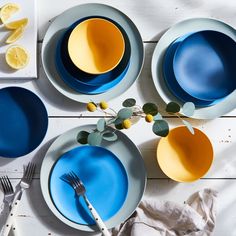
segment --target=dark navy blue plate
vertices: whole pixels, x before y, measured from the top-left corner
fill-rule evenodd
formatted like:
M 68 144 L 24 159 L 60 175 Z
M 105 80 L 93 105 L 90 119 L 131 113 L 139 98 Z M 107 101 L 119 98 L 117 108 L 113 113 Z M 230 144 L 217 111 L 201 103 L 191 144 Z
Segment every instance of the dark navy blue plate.
M 104 222 L 113 216 L 121 209 L 123 204 L 125 201 L 128 191 L 128 178 L 124 167 L 119 159 L 110 151 L 102 147 L 90 146 L 81 146 L 75 148 L 61 156 L 55 164 L 51 172 L 49 183 L 49 188 L 52 200 L 59 212 L 71 221 L 80 224 L 87 225 L 91 225 L 95 224 L 90 212 L 83 198 L 76 195 L 74 190 L 65 179 L 65 175 L 71 171 L 73 171 L 77 174 L 84 184 L 86 189 L 86 195 L 101 217 Z
M 175 75 L 173 69 L 173 59 L 177 48 L 185 38 L 189 36 L 189 34 L 187 34 L 177 39 L 167 48 L 163 61 L 163 76 L 168 88 L 174 96 L 175 96 L 183 102 L 193 102 L 196 106 L 201 107 L 205 107 L 213 105 L 220 101 L 219 99 L 214 101 L 206 101 L 198 99 L 193 97 L 183 90 L 179 84 L 176 80 Z
M 48 115 L 45 107 L 41 100 L 32 92 L 26 89 L 18 87 L 8 87 L 0 90 L 0 157 L 9 157 L 14 158 L 25 155 L 29 153 L 39 146 L 43 139 L 47 131 L 48 123 Z
M 173 63 L 174 74 L 179 85 L 190 95 L 201 100 L 212 101 L 225 97 L 235 90 L 236 86 L 236 44 L 234 40 L 228 36 L 220 32 L 208 30 L 204 31 L 201 31 L 191 34 L 183 40 L 176 50 Z

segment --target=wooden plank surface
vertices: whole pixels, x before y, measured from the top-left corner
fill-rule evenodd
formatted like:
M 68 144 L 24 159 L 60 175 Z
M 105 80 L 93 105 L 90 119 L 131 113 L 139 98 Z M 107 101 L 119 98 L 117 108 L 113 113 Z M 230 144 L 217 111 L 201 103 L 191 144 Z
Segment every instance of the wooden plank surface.
M 192 124 L 205 132 L 213 143 L 215 155 L 215 159 L 209 172 L 204 178 L 236 178 L 236 160 L 235 156 L 236 150 L 236 131 L 235 120 L 230 118 L 220 118 L 220 119 L 209 121 L 208 122 L 202 121 L 189 120 Z M 39 173 L 41 163 L 47 150 L 53 141 L 57 136 L 70 129 L 81 125 L 90 124 L 95 124 L 98 118 L 78 118 L 49 118 L 49 128 L 45 139 L 41 145 L 34 151 L 26 156 L 15 159 L 2 158 L 0 162 L 0 174 L 7 174 L 12 178 L 21 178 L 24 164 L 31 160 L 35 161 L 38 165 L 37 174 Z M 153 134 L 151 124 L 146 123 L 144 120 L 140 120 L 137 124 L 134 125 L 128 130 L 123 131 L 137 146 L 141 151 L 146 164 L 148 175 L 151 178 L 166 178 L 166 177 L 159 168 L 156 159 L 156 149 L 159 139 L 160 138 Z M 170 123 L 171 127 L 175 127 L 181 125 L 180 121 L 177 119 L 167 118 Z
M 209 1 L 199 0 L 196 1 L 192 0 L 187 1 L 177 0 L 170 0 L 166 1 L 160 0 L 122 0 L 118 1 L 114 0 L 96 0 L 95 2 L 100 3 L 107 4 L 117 8 L 129 16 L 136 25 L 140 31 L 144 41 L 155 41 L 159 38 L 159 34 L 164 31 L 172 25 L 181 20 L 194 17 L 209 17 L 223 20 L 231 25 L 236 26 L 235 17 L 235 11 L 236 3 L 232 0 L 207 0 Z M 94 2 L 94 0 L 71 0 L 66 2 L 63 0 L 54 1 L 49 3 L 45 1 L 39 1 L 39 39 L 42 40 L 48 26 L 53 18 L 69 8 L 79 4 Z

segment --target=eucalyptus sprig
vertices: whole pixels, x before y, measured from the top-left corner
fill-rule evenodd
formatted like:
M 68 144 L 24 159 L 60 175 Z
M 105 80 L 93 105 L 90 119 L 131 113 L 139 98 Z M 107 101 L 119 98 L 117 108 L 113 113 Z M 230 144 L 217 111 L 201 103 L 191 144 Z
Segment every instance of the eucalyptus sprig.
M 144 104 L 142 107 L 136 104 L 136 100 L 134 98 L 130 98 L 125 100 L 122 104 L 123 108 L 117 112 L 113 109 L 109 107 L 107 102 L 103 101 L 99 103 L 89 102 L 87 105 L 87 110 L 91 112 L 98 110 L 104 113 L 104 118 L 98 119 L 96 128 L 90 132 L 85 131 L 81 131 L 78 133 L 77 140 L 80 144 L 86 144 L 98 146 L 101 144 L 102 140 L 104 140 L 112 142 L 117 140 L 116 130 L 129 129 L 133 125 L 132 120 L 136 117 L 145 119 L 145 121 L 152 124 L 152 132 L 158 136 L 165 137 L 169 134 L 169 126 L 167 121 L 163 118 L 162 113 L 158 108 L 158 106 L 154 103 L 149 102 Z M 181 109 L 180 105 L 175 102 L 171 102 L 166 105 L 165 111 L 170 114 L 177 116 L 192 134 L 194 134 L 194 130 L 190 123 L 182 118 L 179 114 L 180 112 L 186 116 L 191 117 L 194 113 L 195 109 L 195 105 L 190 102 L 185 103 Z M 114 129 L 109 129 L 112 127 Z

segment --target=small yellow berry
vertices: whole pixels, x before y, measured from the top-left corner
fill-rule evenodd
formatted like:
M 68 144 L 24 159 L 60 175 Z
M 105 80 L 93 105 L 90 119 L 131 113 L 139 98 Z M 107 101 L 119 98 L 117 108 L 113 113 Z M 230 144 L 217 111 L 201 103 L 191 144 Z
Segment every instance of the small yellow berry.
M 151 114 L 147 114 L 145 118 L 146 122 L 151 123 L 153 120 L 154 119 L 152 115 Z
M 101 109 L 106 110 L 108 107 L 108 103 L 105 101 L 101 101 L 103 102 L 99 102 L 101 103 L 99 104 Z
M 132 124 L 130 120 L 128 119 L 127 119 L 123 121 L 122 124 L 123 128 L 128 129 L 130 128 Z
M 91 102 L 90 101 L 87 105 L 87 110 L 91 112 L 94 112 L 97 108 L 95 104 Z

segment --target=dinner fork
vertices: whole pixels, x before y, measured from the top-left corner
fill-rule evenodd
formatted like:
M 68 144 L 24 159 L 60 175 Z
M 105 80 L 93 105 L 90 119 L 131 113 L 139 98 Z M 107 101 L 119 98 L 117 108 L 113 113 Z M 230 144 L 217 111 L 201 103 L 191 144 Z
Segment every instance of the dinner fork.
M 97 225 L 100 230 L 104 236 L 109 236 L 111 235 L 108 230 L 105 224 L 102 220 L 101 218 L 88 199 L 85 194 L 86 190 L 84 185 L 78 176 L 77 176 L 73 171 L 67 174 L 66 173 L 66 178 L 75 191 L 77 195 L 78 196 L 82 196 L 84 199 Z
M 2 176 L 4 177 L 0 177 L 0 181 L 4 195 L 4 200 L 3 200 L 8 206 L 8 211 L 12 210 L 11 209 L 11 207 L 14 197 L 15 194 L 11 183 L 8 177 L 9 176 Z M 15 228 L 13 224 L 13 231 L 15 231 Z M 14 235 L 16 235 L 16 232 L 14 232 Z
M 35 170 L 36 166 L 34 163 L 30 162 L 29 162 L 27 166 L 24 170 L 24 173 L 22 178 L 20 182 L 20 189 L 17 195 L 12 204 L 12 207 L 7 219 L 6 223 L 1 236 L 8 236 L 9 233 L 13 223 L 13 220 L 17 212 L 18 206 L 20 202 L 23 192 L 30 187 Z
M 5 201 L 8 205 L 9 209 L 10 209 L 12 201 L 13 201 L 14 197 L 14 191 L 11 183 L 8 177 L 9 176 L 2 176 L 4 177 L 0 177 L 0 181 L 4 195 L 4 203 Z

